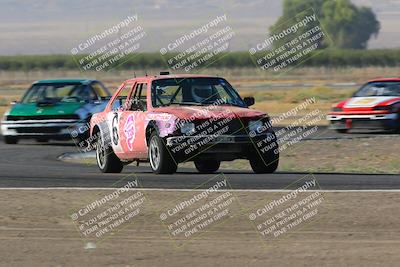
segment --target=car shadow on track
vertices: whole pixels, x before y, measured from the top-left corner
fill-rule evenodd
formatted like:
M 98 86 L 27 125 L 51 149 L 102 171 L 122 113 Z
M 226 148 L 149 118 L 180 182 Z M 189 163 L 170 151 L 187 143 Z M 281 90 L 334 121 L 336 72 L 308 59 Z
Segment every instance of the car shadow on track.
M 242 174 L 247 175 L 262 176 L 285 175 L 295 175 L 304 176 L 309 174 L 318 175 L 328 175 L 337 176 L 337 175 L 344 176 L 352 175 L 375 176 L 398 176 L 400 180 L 400 177 L 398 174 L 389 174 L 379 173 L 375 174 L 363 173 L 339 172 L 296 172 L 278 171 L 274 173 L 270 174 L 256 174 L 249 170 L 248 171 L 244 170 L 221 170 L 217 172 L 210 174 L 205 174 L 199 173 L 196 169 L 184 168 L 179 169 L 175 174 L 161 175 L 166 177 L 176 175 L 197 175 L 195 176 L 213 175 L 224 174 L 231 175 L 229 174 L 238 175 Z M 127 173 L 146 174 L 152 175 L 153 173 L 150 168 L 147 171 L 146 167 L 140 167 L 140 169 L 134 170 L 136 168 L 133 166 L 123 172 L 125 174 Z

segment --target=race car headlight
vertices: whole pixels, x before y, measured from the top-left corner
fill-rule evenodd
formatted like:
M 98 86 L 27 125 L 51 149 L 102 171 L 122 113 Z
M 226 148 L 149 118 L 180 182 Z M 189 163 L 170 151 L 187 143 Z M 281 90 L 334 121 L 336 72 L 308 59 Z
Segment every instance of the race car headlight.
M 249 122 L 249 131 L 252 132 L 256 132 L 259 128 L 263 126 L 263 122 L 260 120 L 252 120 L 250 121 Z
M 195 129 L 195 124 L 191 122 L 186 122 L 182 124 L 180 128 L 181 133 L 186 134 L 188 134 L 194 131 Z
M 339 112 L 343 111 L 343 109 L 338 107 L 333 107 L 332 110 L 334 112 Z

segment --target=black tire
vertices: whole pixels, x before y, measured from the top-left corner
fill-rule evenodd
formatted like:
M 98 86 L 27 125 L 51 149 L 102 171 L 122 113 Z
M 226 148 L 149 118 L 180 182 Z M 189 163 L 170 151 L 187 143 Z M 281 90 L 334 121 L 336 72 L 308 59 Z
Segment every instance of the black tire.
M 102 142 L 101 137 L 99 137 L 96 144 L 96 158 L 97 164 L 102 173 L 120 173 L 123 169 L 123 164 L 118 157 L 114 154 L 111 144 L 106 144 L 105 148 L 102 144 Z
M 250 164 L 253 171 L 257 174 L 274 173 L 277 169 L 279 165 L 279 154 L 280 153 L 276 154 L 272 151 L 266 155 L 262 155 L 262 158 L 256 151 L 255 154 L 258 154 L 257 155 L 249 159 Z
M 7 144 L 17 144 L 18 142 L 18 138 L 14 136 L 4 136 L 4 143 Z
M 172 157 L 170 153 L 161 139 L 155 130 L 151 135 L 149 140 L 148 155 L 150 161 L 150 165 L 154 173 L 159 174 L 172 174 L 176 172 L 177 168 L 177 164 Z
M 348 131 L 348 129 L 336 129 L 337 132 L 343 134 L 347 133 Z
M 397 127 L 395 127 L 395 133 L 400 134 L 400 111 L 397 115 Z
M 220 161 L 195 161 L 194 164 L 199 173 L 209 174 L 211 173 L 215 173 L 220 167 Z

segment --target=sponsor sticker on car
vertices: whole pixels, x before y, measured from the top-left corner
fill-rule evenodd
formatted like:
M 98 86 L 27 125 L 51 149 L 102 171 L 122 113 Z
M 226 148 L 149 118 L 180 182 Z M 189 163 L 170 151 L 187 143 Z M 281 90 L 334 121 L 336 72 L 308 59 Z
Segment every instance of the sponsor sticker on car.
M 354 102 L 353 103 L 353 104 L 358 105 L 368 105 L 374 102 L 375 102 L 376 98 L 364 98 L 357 100 Z

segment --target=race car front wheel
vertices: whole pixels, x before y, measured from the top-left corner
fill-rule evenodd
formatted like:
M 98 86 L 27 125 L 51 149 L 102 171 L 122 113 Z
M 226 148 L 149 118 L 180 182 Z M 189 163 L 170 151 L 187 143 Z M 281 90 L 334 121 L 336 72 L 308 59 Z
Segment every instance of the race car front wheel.
M 249 159 L 250 164 L 254 173 L 260 174 L 269 173 L 274 173 L 278 167 L 279 163 L 279 153 L 275 154 L 272 150 L 271 152 L 266 154 L 267 155 L 258 155 L 258 153 Z
M 119 173 L 121 172 L 123 168 L 123 164 L 122 163 L 119 159 L 114 153 L 110 144 L 103 144 L 101 137 L 99 137 L 96 144 L 96 156 L 97 164 L 100 170 L 104 173 Z
M 210 173 L 214 173 L 219 169 L 220 165 L 220 161 L 212 161 L 209 160 L 205 161 L 195 161 L 194 163 L 197 170 L 201 173 L 208 174 Z
M 151 167 L 154 173 L 159 174 L 171 174 L 175 173 L 177 169 L 177 165 L 161 138 L 158 136 L 156 131 L 154 131 L 151 136 L 149 145 L 148 150 L 148 155 L 150 162 Z
M 18 142 L 18 138 L 14 136 L 4 136 L 4 143 L 7 144 L 17 144 Z

